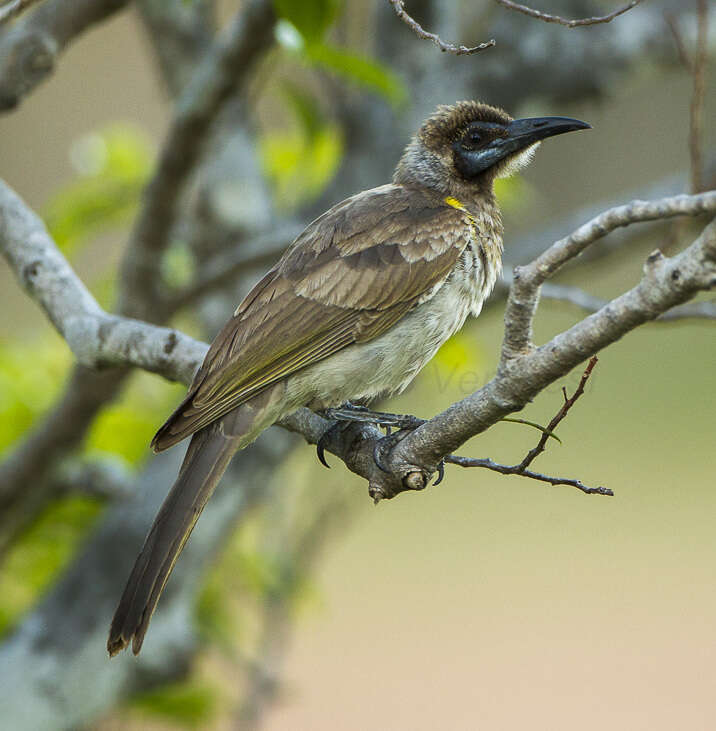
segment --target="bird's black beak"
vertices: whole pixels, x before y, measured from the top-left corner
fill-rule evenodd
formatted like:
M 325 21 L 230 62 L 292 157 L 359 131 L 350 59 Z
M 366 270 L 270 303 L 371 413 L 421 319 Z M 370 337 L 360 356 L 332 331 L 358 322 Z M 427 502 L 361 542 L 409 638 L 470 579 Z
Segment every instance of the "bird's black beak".
M 508 137 L 494 142 L 503 141 L 506 147 L 512 148 L 513 151 L 517 151 L 548 137 L 579 130 L 590 129 L 591 125 L 579 120 L 563 117 L 539 117 L 512 120 L 507 126 Z
M 473 149 L 467 149 L 458 142 L 454 145 L 456 165 L 459 171 L 469 179 L 477 176 L 489 168 L 507 158 L 549 137 L 577 130 L 590 129 L 591 125 L 579 120 L 563 117 L 539 117 L 533 118 L 516 119 L 500 129 L 500 133 L 485 144 L 479 145 Z

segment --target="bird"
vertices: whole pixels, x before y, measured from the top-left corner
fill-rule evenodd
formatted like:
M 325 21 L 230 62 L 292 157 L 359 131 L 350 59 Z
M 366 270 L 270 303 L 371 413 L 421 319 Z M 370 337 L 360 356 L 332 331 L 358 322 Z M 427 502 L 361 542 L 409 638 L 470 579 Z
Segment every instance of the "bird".
M 200 514 L 234 455 L 280 418 L 303 406 L 318 411 L 347 404 L 368 403 L 377 398 L 401 392 L 469 315 L 478 316 L 501 271 L 503 226 L 493 182 L 525 167 L 544 138 L 590 128 L 590 124 L 567 117 L 513 118 L 500 108 L 474 100 L 439 106 L 409 141 L 397 165 L 391 183 L 360 192 L 335 205 L 308 225 L 271 269 L 249 292 L 213 341 L 183 401 L 154 436 L 151 446 L 158 453 L 192 436 L 179 474 L 157 515 L 131 573 L 111 623 L 107 647 L 111 657 L 130 645 L 139 654 L 153 613 L 171 571 Z

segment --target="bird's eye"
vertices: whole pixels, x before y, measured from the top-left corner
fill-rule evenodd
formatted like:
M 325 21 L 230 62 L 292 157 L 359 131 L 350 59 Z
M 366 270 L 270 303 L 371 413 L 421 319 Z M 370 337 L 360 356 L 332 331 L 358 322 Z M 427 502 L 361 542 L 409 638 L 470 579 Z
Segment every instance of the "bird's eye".
M 461 141 L 461 144 L 464 149 L 471 150 L 478 146 L 483 142 L 483 138 L 480 132 L 476 129 L 471 129 L 466 132 Z

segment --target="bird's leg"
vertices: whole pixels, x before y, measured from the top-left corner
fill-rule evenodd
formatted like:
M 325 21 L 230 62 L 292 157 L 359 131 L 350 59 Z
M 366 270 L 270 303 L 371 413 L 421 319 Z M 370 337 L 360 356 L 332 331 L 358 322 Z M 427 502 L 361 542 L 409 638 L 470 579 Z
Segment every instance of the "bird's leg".
M 329 436 L 333 429 L 343 430 L 353 422 L 376 424 L 386 430 L 386 436 L 376 442 L 373 454 L 374 461 L 379 468 L 385 472 L 391 472 L 384 459 L 392 449 L 413 430 L 425 423 L 424 419 L 412 415 L 375 411 L 371 410 L 364 406 L 346 402 L 337 408 L 328 408 L 322 412 L 325 417 L 335 422 L 326 431 L 317 444 L 317 455 L 322 464 L 329 466 L 325 459 L 324 449 Z M 438 477 L 433 485 L 439 484 L 444 476 L 444 462 L 442 459 L 437 466 Z M 397 429 L 396 433 L 391 433 L 393 428 Z
M 423 424 L 425 420 L 411 415 L 397 414 L 387 412 L 373 411 L 364 406 L 352 404 L 351 402 L 346 402 L 337 408 L 328 408 L 323 412 L 327 419 L 340 421 L 372 423 L 387 429 L 394 428 L 401 430 L 405 429 L 412 430 Z

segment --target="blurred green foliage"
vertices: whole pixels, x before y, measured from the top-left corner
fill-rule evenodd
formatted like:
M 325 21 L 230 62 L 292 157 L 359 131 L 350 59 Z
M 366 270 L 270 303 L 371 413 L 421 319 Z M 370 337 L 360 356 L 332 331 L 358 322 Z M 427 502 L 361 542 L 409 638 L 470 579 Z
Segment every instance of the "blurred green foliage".
M 46 339 L 27 343 L 23 342 L 0 343 L 0 454 L 31 427 L 36 418 L 48 408 L 58 394 L 71 360 L 71 356 L 67 347 L 59 337 L 53 334 Z
M 104 409 L 94 423 L 87 437 L 85 451 L 90 455 L 108 453 L 120 456 L 132 465 L 136 465 L 150 454 L 148 444 L 164 416 L 168 416 L 175 404 L 184 395 L 186 388 L 181 384 L 170 384 L 149 373 L 138 372 L 133 377 L 129 386 L 124 392 L 121 399 Z
M 0 574 L 0 635 L 6 632 L 23 612 L 31 607 L 39 595 L 50 586 L 53 578 L 71 559 L 84 535 L 96 518 L 101 508 L 100 501 L 86 497 L 74 496 L 54 501 L 12 548 L 5 560 L 3 570 Z
M 332 45 L 315 43 L 306 47 L 305 56 L 310 65 L 317 67 L 337 75 L 343 80 L 354 84 L 364 89 L 378 94 L 385 98 L 393 107 L 400 108 L 407 100 L 408 96 L 406 87 L 398 76 L 382 65 L 363 56 Z
M 182 682 L 171 684 L 134 696 L 129 705 L 132 710 L 137 711 L 144 716 L 158 717 L 163 720 L 184 728 L 206 728 L 216 714 L 220 702 L 216 690 L 209 685 L 190 680 Z
M 260 141 L 260 152 L 264 171 L 272 186 L 278 207 L 288 211 L 316 198 L 330 181 L 337 169 L 343 152 L 342 134 L 338 125 L 325 120 L 320 113 L 318 104 L 308 93 L 292 85 L 284 85 L 283 92 L 289 106 L 293 112 L 296 124 L 295 128 L 264 134 Z
M 70 157 L 78 176 L 73 182 L 56 193 L 49 203 L 45 212 L 45 219 L 51 234 L 60 248 L 68 254 L 91 237 L 112 227 L 126 224 L 131 218 L 149 174 L 154 156 L 149 143 L 144 134 L 135 127 L 124 124 L 114 124 L 78 139 L 71 147 Z
M 306 40 L 310 42 L 320 41 L 337 16 L 341 4 L 340 0 L 274 0 L 274 6 L 278 16 L 291 23 Z

